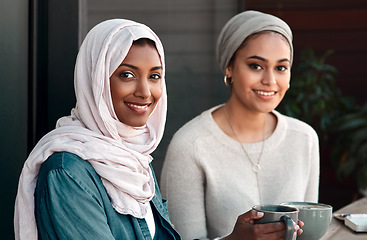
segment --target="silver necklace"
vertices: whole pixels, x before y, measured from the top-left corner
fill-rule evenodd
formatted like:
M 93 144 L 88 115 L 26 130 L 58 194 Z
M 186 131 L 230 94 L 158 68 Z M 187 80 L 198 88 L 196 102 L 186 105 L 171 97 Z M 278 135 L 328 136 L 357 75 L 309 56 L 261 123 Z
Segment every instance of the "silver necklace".
M 242 143 L 240 142 L 238 137 L 232 126 L 227 113 L 226 106 L 222 107 L 224 108 L 225 117 L 234 135 L 241 146 L 241 147 L 252 164 L 252 168 L 253 172 L 258 173 L 261 169 L 260 163 L 261 157 L 263 153 L 265 141 L 265 118 L 264 121 L 264 126 L 263 137 L 263 141 L 261 151 L 257 162 L 254 162 L 250 157 L 248 153 Z

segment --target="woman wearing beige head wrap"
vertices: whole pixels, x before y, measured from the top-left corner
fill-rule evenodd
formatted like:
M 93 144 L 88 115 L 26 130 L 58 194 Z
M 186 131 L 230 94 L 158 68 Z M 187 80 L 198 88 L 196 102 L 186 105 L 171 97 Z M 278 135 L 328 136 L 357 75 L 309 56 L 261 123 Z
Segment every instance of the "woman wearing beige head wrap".
M 152 158 L 150 154 L 154 151 L 162 138 L 166 119 L 167 100 L 165 80 L 165 67 L 163 46 L 154 32 L 146 26 L 129 20 L 114 19 L 102 22 L 93 28 L 86 37 L 77 56 L 74 80 L 77 103 L 70 115 L 59 119 L 56 128 L 41 139 L 30 154 L 24 165 L 20 178 L 15 206 L 14 223 L 16 239 L 97 239 L 181 239 L 171 225 L 165 203 L 162 199 L 151 165 Z
M 226 103 L 211 108 L 184 125 L 174 136 L 169 146 L 161 176 L 161 185 L 163 196 L 168 199 L 170 216 L 172 221 L 184 239 L 198 238 L 203 239 L 225 238 L 230 239 L 281 239 L 285 232 L 283 223 L 273 224 L 253 225 L 250 219 L 262 217 L 249 209 L 258 204 L 278 204 L 291 201 L 318 201 L 319 165 L 319 150 L 317 134 L 310 126 L 296 119 L 285 116 L 275 110 L 283 98 L 290 85 L 290 72 L 293 59 L 292 32 L 285 22 L 274 16 L 255 11 L 245 11 L 235 16 L 226 23 L 218 37 L 217 46 L 217 57 L 220 67 L 224 74 L 224 84 L 231 87 L 231 95 Z

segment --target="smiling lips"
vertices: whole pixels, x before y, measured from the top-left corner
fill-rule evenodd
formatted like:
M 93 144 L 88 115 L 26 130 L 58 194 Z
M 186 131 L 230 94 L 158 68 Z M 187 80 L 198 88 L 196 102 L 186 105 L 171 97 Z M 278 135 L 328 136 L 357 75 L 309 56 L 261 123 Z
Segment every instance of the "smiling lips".
M 276 94 L 276 92 L 274 91 L 267 92 L 259 90 L 254 90 L 256 94 L 257 92 L 258 95 L 265 96 L 272 96 Z
M 144 104 L 138 104 L 130 103 L 126 103 L 127 106 L 132 110 L 138 113 L 142 113 L 141 114 L 146 112 L 151 104 L 150 103 Z

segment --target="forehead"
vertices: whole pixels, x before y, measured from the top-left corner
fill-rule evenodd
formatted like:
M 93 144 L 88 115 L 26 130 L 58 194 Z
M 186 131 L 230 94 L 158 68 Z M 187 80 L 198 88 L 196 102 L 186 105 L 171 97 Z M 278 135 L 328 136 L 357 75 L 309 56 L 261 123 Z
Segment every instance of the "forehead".
M 130 49 L 123 62 L 136 62 L 159 65 L 161 64 L 161 60 L 157 50 L 154 46 L 150 44 L 146 44 L 140 45 L 133 44 Z
M 287 38 L 280 33 L 279 32 L 271 31 L 267 31 L 269 30 L 265 31 L 264 31 L 256 33 L 251 35 L 243 41 L 245 46 L 246 42 L 250 41 L 250 40 L 258 38 L 262 36 L 275 37 L 279 37 L 277 38 L 282 39 L 290 48 Z
M 240 49 L 238 49 L 238 54 L 261 55 L 264 57 L 269 56 L 283 58 L 291 58 L 291 49 L 289 44 L 286 38 L 282 35 L 275 32 L 267 31 L 261 33 L 255 34 L 246 39 L 244 43 Z

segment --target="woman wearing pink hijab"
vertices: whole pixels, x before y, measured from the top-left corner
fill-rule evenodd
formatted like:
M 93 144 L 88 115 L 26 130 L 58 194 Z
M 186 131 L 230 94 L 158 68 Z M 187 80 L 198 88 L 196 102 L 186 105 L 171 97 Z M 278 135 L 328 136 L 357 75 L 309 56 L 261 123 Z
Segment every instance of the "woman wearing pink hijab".
M 80 49 L 75 65 L 75 90 L 77 102 L 70 116 L 59 118 L 56 128 L 41 139 L 31 153 L 25 163 L 20 178 L 16 201 L 14 222 L 16 239 L 151 239 L 179 239 L 180 237 L 171 225 L 165 203 L 161 196 L 151 165 L 152 158 L 150 154 L 155 150 L 162 137 L 166 119 L 167 100 L 165 80 L 165 68 L 163 46 L 154 32 L 146 26 L 129 20 L 116 19 L 103 22 L 94 27 L 87 35 Z

